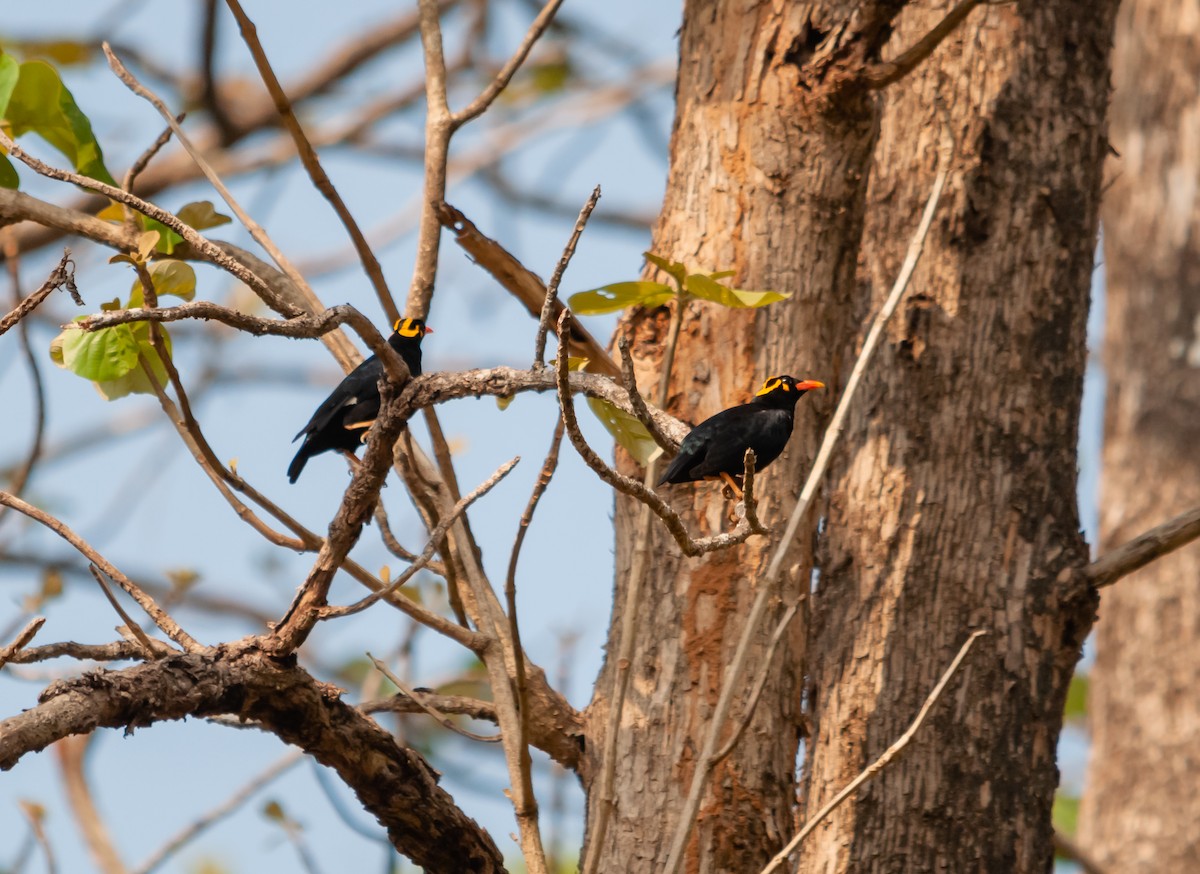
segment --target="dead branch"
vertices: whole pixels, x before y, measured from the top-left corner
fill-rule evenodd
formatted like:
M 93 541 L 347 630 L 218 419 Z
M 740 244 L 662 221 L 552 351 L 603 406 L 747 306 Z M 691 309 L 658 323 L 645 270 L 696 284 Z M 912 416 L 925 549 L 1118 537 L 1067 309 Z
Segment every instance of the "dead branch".
M 4 504 L 33 519 L 64 539 L 124 589 L 142 608 L 165 634 L 189 652 L 201 651 L 203 647 L 189 635 L 139 587 L 110 563 L 72 530 L 58 519 L 6 492 L 0 491 L 0 504 Z
M 384 825 L 396 849 L 429 870 L 504 872 L 503 859 L 488 834 L 458 808 L 451 797 L 437 785 L 436 773 L 416 752 L 401 747 L 373 721 L 342 701 L 337 689 L 317 682 L 299 666 L 287 666 L 250 645 L 174 656 L 118 671 L 96 670 L 76 680 L 55 682 L 43 692 L 36 707 L 0 722 L 0 770 L 9 770 L 28 753 L 40 751 L 61 738 L 106 727 L 128 730 L 182 718 L 230 715 L 253 722 L 335 770 L 367 810 Z
M 965 19 L 974 8 L 986 0 L 961 0 L 939 23 L 912 46 L 890 61 L 881 62 L 868 66 L 863 74 L 864 83 L 870 88 L 879 89 L 894 83 L 910 73 L 936 49 Z
M 21 630 L 13 641 L 0 649 L 0 668 L 20 653 L 32 640 L 45 623 L 45 617 L 35 617 Z
M 1082 569 L 1078 575 L 1083 583 L 1098 588 L 1110 585 L 1161 557 L 1166 555 L 1200 538 L 1200 507 L 1195 507 L 1111 550 Z
M 562 277 L 573 256 L 580 237 L 601 195 L 601 186 L 597 185 L 580 212 L 571 235 L 546 289 L 545 297 L 542 304 L 535 341 L 535 349 L 533 369 L 543 369 L 546 338 L 555 306 Z M 552 5 L 558 4 L 552 0 Z
M 397 687 L 399 695 L 413 702 L 419 709 L 432 717 L 446 729 L 474 741 L 486 743 L 498 743 L 503 739 L 499 734 L 486 736 L 472 732 L 457 725 L 430 702 L 419 696 L 380 660 L 375 657 L 368 652 L 367 655 L 378 671 Z
M 80 296 L 74 282 L 74 266 L 69 249 L 66 249 L 58 265 L 50 274 L 45 282 L 34 292 L 22 300 L 15 308 L 0 319 L 0 336 L 5 333 L 33 311 L 56 289 L 65 287 L 77 305 L 84 306 L 84 302 Z
M 101 874 L 126 874 L 127 869 L 121 860 L 110 834 L 96 806 L 84 769 L 85 756 L 91 738 L 87 736 L 65 738 L 55 744 L 53 749 L 57 757 L 68 803 L 82 833 L 91 858 Z

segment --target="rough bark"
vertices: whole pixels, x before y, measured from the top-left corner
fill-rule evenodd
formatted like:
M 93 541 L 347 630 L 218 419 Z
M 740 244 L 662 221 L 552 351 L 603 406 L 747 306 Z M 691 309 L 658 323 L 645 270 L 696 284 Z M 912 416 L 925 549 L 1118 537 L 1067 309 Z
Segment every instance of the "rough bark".
M 796 433 L 783 457 L 759 478 L 760 517 L 779 532 L 797 496 L 840 380 L 841 350 L 859 328 L 851 319 L 854 260 L 862 225 L 864 186 L 877 120 L 873 98 L 853 80 L 885 39 L 887 20 L 901 3 L 744 4 L 698 0 L 685 4 L 668 191 L 651 250 L 705 271 L 734 270 L 737 286 L 792 292 L 790 301 L 753 313 L 732 313 L 704 303 L 688 306 L 670 386 L 669 409 L 692 423 L 749 397 L 766 376 L 782 373 L 822 379 L 832 390 L 807 396 L 798 406 Z M 650 556 L 639 620 L 640 635 L 617 753 L 616 812 L 602 847 L 589 842 L 584 854 L 600 853 L 600 871 L 661 872 L 680 808 L 695 774 L 696 758 L 772 539 L 755 539 L 732 551 L 686 560 L 655 520 L 650 531 Z M 800 740 L 803 620 L 792 627 L 745 739 L 715 773 L 682 867 L 687 871 L 756 871 L 777 851 L 794 828 L 795 762 Z M 635 314 L 621 329 L 633 337 L 640 387 L 651 397 L 659 378 L 669 310 Z M 695 533 L 708 534 L 727 526 L 731 505 L 714 485 L 702 484 L 665 491 Z M 638 543 L 637 508 L 622 498 L 617 505 L 617 583 L 609 656 L 615 656 L 620 616 L 626 608 L 632 557 Z M 614 665 L 608 659 L 587 716 L 589 825 L 600 807 L 594 778 L 603 746 Z M 811 527 L 797 539 L 783 595 L 792 600 L 809 585 Z M 755 641 L 745 685 L 760 668 L 770 628 Z
M 1200 502 L 1200 269 L 1200 205 L 1195 194 L 1200 167 L 1200 4 L 1196 0 L 1127 0 L 1119 17 L 1114 57 L 1113 144 L 1120 156 L 1111 161 L 1112 184 L 1103 210 L 1107 283 L 1107 331 L 1104 345 L 1107 385 L 1100 522 L 1102 551 Z M 1097 661 L 1091 676 L 1089 710 L 1093 744 L 1080 820 L 1081 844 L 1112 871 L 1192 872 L 1200 869 L 1200 842 L 1196 840 L 1200 809 L 1195 770 L 1200 749 L 1200 547 L 1194 544 L 1141 570 L 1103 593 L 1097 634 Z
M 254 649 L 219 648 L 202 654 L 176 655 L 120 671 L 95 670 L 76 679 L 53 683 L 40 697 L 38 707 L 0 722 L 0 770 L 10 769 L 23 757 L 67 736 L 88 733 L 100 727 L 123 728 L 127 732 L 159 721 L 224 714 L 261 722 L 263 728 L 312 755 L 319 762 L 335 771 L 386 829 L 395 848 L 431 872 L 504 872 L 502 857 L 490 837 L 455 805 L 452 798 L 437 785 L 438 775 L 418 754 L 401 746 L 371 720 L 340 700 L 339 689 L 319 683 L 298 667 L 274 661 Z
M 859 275 L 865 298 L 879 302 L 904 255 L 905 230 L 912 227 L 931 184 L 939 129 L 946 125 L 956 142 L 955 170 L 913 283 L 852 413 L 843 450 L 835 462 L 809 651 L 812 675 L 808 698 L 815 727 L 806 762 L 805 810 L 814 812 L 901 734 L 971 628 L 989 629 L 906 753 L 812 834 L 801 851 L 800 872 L 1049 871 L 1052 857 L 1051 805 L 1058 779 L 1055 757 L 1065 691 L 1095 608 L 1090 596 L 1063 605 L 1055 596 L 1055 584 L 1087 559 L 1075 505 L 1076 440 L 1085 356 L 1085 329 L 1104 153 L 1109 49 L 1116 2 L 1053 1 L 982 8 L 912 75 L 889 88 L 871 175 Z M 912 44 L 945 14 L 913 3 L 899 19 L 888 56 Z

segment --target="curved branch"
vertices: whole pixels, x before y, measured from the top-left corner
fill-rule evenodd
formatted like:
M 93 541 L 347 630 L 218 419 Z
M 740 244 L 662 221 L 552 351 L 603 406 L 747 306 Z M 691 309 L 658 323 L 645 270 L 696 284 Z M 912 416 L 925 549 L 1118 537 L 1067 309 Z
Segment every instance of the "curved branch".
M 437 774 L 417 753 L 399 746 L 377 724 L 341 700 L 336 689 L 319 683 L 298 666 L 285 666 L 254 649 L 242 648 L 174 656 L 119 671 L 98 670 L 71 681 L 55 682 L 42 693 L 37 707 L 0 722 L 0 770 L 10 770 L 21 758 L 67 736 L 87 733 L 102 727 L 129 729 L 192 716 L 234 715 L 244 721 L 253 720 L 285 742 L 298 746 L 318 761 L 334 770 L 386 829 L 395 848 L 431 872 L 504 872 L 503 860 L 491 837 L 455 805 L 453 799 L 437 785 Z

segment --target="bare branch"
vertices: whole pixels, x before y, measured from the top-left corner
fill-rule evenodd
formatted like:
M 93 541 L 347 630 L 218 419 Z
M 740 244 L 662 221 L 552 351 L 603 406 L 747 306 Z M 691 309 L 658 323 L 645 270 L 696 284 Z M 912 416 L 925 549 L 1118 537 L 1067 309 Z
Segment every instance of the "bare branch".
M 681 441 L 673 439 L 661 427 L 637 388 L 633 362 L 627 339 L 623 336 L 617 341 L 622 361 L 622 381 L 627 392 L 632 411 L 658 445 L 668 457 L 676 455 Z
M 123 588 L 142 608 L 165 634 L 189 652 L 198 652 L 205 648 L 184 631 L 139 587 L 123 574 L 60 520 L 6 492 L 0 491 L 0 504 L 4 504 L 33 519 L 60 536 Z
M 1200 537 L 1200 507 L 1196 507 L 1136 537 L 1122 545 L 1109 551 L 1082 569 L 1079 575 L 1084 583 L 1099 588 L 1110 585 L 1159 558 L 1188 544 Z
M 7 660 L 15 664 L 25 664 L 36 663 L 56 658 L 67 657 L 80 660 L 107 661 L 142 660 L 145 652 L 140 644 L 122 641 L 99 645 L 83 644 L 67 641 L 30 648 L 15 652 Z M 156 658 L 178 652 L 161 641 L 151 640 Z
M 864 71 L 863 80 L 868 87 L 875 89 L 882 88 L 894 83 L 910 73 L 936 49 L 946 37 L 950 35 L 975 7 L 985 0 L 961 0 L 958 4 L 930 31 L 911 47 L 892 60 L 871 65 Z
M 770 874 L 786 862 L 787 858 L 816 826 L 864 783 L 871 779 L 886 767 L 910 742 L 976 640 L 989 632 L 981 628 L 972 633 L 964 643 L 956 656 L 926 699 L 915 718 L 906 731 L 879 757 L 806 822 L 797 834 L 762 870 L 761 874 Z
M 212 653 L 182 654 L 118 671 L 96 670 L 79 679 L 54 683 L 43 692 L 36 707 L 0 722 L 0 770 L 10 770 L 21 758 L 69 735 L 87 733 L 102 727 L 129 729 L 189 717 L 230 716 L 253 722 L 331 768 L 355 792 L 361 804 L 385 826 L 394 847 L 428 870 L 502 873 L 504 860 L 487 833 L 471 820 L 437 784 L 435 772 L 416 752 L 400 746 L 371 719 L 341 700 L 338 689 L 317 682 L 301 668 L 269 657 L 252 641 L 242 646 L 226 645 L 218 657 Z
M 601 195 L 601 187 L 597 185 L 580 212 L 571 235 L 547 287 L 540 314 L 535 342 L 534 369 L 544 368 L 544 357 L 547 335 L 554 310 L 562 277 L 573 256 L 580 237 Z
M 442 225 L 455 232 L 457 242 L 471 258 L 485 269 L 524 306 L 532 316 L 539 318 L 547 295 L 545 283 L 498 243 L 481 233 L 476 226 L 454 207 L 444 202 L 437 205 L 438 218 Z M 620 371 L 607 352 L 578 322 L 573 319 L 570 330 L 570 356 L 589 358 L 591 372 L 617 377 Z M 557 321 L 565 307 L 557 299 L 553 304 L 553 317 Z
M 1054 848 L 1057 853 L 1076 863 L 1084 874 L 1109 874 L 1106 868 L 1100 864 L 1074 840 L 1056 828 L 1053 837 Z
M 15 308 L 0 319 L 0 335 L 4 334 L 33 311 L 55 290 L 61 287 L 66 288 L 78 306 L 83 306 L 84 302 L 80 296 L 74 282 L 74 265 L 70 255 L 70 250 L 66 249 L 58 265 L 50 274 L 46 281 L 34 292 L 22 300 Z M 11 255 L 5 259 L 13 263 Z
M 31 642 L 46 621 L 45 617 L 35 617 L 21 630 L 13 641 L 0 649 L 0 669 L 11 660 Z
M 122 182 L 122 188 L 132 193 L 138 176 L 143 172 L 150 162 L 164 146 L 168 143 L 173 132 L 169 125 L 156 139 L 129 167 Z M 179 113 L 175 118 L 176 123 L 181 125 L 187 113 Z
M 438 695 L 426 690 L 411 690 L 412 694 L 396 695 L 381 700 L 362 703 L 359 708 L 362 712 L 370 714 L 384 712 L 412 714 L 426 712 L 423 704 L 431 705 L 443 713 L 468 716 L 477 720 L 495 723 L 498 721 L 494 705 L 490 702 L 462 696 Z M 418 703 L 417 697 L 424 703 Z
M 499 743 L 502 739 L 501 734 L 486 736 L 477 734 L 459 726 L 441 712 L 431 703 L 421 698 L 405 683 L 381 661 L 368 652 L 367 655 L 378 671 L 393 683 L 403 696 L 414 703 L 423 711 L 431 716 L 445 728 L 466 738 L 485 743 Z
M 453 128 L 457 128 L 482 114 L 500 94 L 526 59 L 533 46 L 549 25 L 564 0 L 549 0 L 532 23 L 517 50 L 492 81 L 469 105 L 452 115 Z
M 400 316 L 383 274 L 382 268 L 354 217 L 321 165 L 318 155 L 295 114 L 293 107 L 272 67 L 258 38 L 255 24 L 246 14 L 238 0 L 225 0 L 238 22 L 242 36 L 253 57 L 260 74 L 293 140 L 302 163 L 315 187 L 331 205 L 349 234 L 367 275 L 375 289 L 377 297 L 389 323 L 398 321 Z
M 89 569 L 110 604 L 121 618 L 137 646 L 140 647 L 144 656 L 151 659 L 156 658 L 156 652 L 151 640 L 136 622 L 135 623 L 122 607 L 113 594 L 95 564 L 89 564 Z
M 308 295 L 316 298 L 307 282 L 270 238 L 262 227 L 249 216 L 228 190 L 216 172 L 184 132 L 175 115 L 157 95 L 139 82 L 124 66 L 108 44 L 104 43 L 102 47 L 113 73 L 133 92 L 144 99 L 156 108 L 175 134 L 179 142 L 244 226 L 294 284 Z M 172 227 L 191 243 L 188 237 Z
M 402 587 L 419 571 L 427 565 L 445 537 L 447 532 L 471 504 L 487 493 L 509 473 L 519 461 L 519 457 L 515 457 L 498 468 L 487 480 L 457 502 L 449 515 L 442 519 L 431 534 L 425 548 L 412 564 L 395 580 L 386 587 L 374 592 L 353 604 L 341 607 L 326 607 L 320 610 L 319 619 L 324 620 L 338 618 L 363 611 L 378 601 L 394 594 Z
M 559 320 L 559 338 L 558 363 L 555 372 L 557 380 L 560 405 L 567 435 L 585 463 L 603 480 L 615 489 L 637 499 L 655 513 L 663 522 L 685 555 L 694 556 L 738 545 L 754 534 L 762 533 L 764 529 L 754 530 L 744 521 L 733 533 L 722 533 L 710 537 L 695 539 L 691 538 L 680 516 L 652 490 L 636 480 L 621 474 L 604 462 L 587 443 L 579 427 L 571 397 L 567 366 L 566 345 L 562 338 L 566 335 L 565 323 L 570 317 L 570 311 L 565 309 Z

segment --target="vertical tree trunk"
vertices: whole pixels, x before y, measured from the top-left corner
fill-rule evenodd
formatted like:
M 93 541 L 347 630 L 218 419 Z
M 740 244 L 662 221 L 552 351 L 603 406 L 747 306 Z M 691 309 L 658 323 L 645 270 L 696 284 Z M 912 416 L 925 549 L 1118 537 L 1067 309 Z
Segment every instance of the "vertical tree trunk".
M 1049 871 L 1052 855 L 1050 810 L 1058 776 L 1055 760 L 1065 690 L 1093 616 L 1094 602 L 1061 605 L 1055 597 L 1055 580 L 1086 559 L 1075 503 L 1076 440 L 1085 356 L 1085 326 L 1097 222 L 1108 88 L 1108 54 L 1116 2 L 1046 0 L 980 9 L 921 68 L 889 89 L 873 164 L 859 278 L 877 305 L 902 261 L 907 236 L 930 189 L 939 129 L 947 125 L 956 142 L 955 169 L 907 302 L 894 320 L 847 428 L 845 445 L 834 466 L 809 653 L 814 737 L 806 758 L 806 810 L 815 811 L 899 736 L 971 629 L 989 629 L 907 752 L 811 835 L 802 853 L 801 872 Z M 896 24 L 895 51 L 911 46 L 945 14 L 912 5 Z
M 734 269 L 738 286 L 792 292 L 792 300 L 756 313 L 732 313 L 709 304 L 689 305 L 670 385 L 670 410 L 694 422 L 748 398 L 766 376 L 783 373 L 814 377 L 836 387 L 842 348 L 858 329 L 850 320 L 855 255 L 861 231 L 866 174 L 877 122 L 873 99 L 859 89 L 828 99 L 838 76 L 860 67 L 882 41 L 891 4 L 829 2 L 801 5 L 694 0 L 685 4 L 670 177 L 652 251 L 707 271 Z M 655 519 L 649 534 L 650 561 L 638 610 L 640 635 L 618 744 L 616 810 L 604 842 L 597 847 L 590 832 L 585 853 L 600 853 L 600 872 L 661 872 L 727 665 L 730 661 L 769 546 L 761 537 L 735 550 L 686 560 Z M 683 866 L 686 871 L 757 871 L 794 829 L 796 756 L 801 732 L 802 623 L 795 624 L 743 742 L 715 773 Z M 832 399 L 833 392 L 807 397 L 798 407 L 796 432 L 785 455 L 759 479 L 763 520 L 781 530 L 800 488 Z M 588 718 L 589 762 L 585 773 L 590 830 L 600 807 L 596 780 L 604 738 L 618 635 L 614 631 Z M 672 487 L 666 494 L 697 535 L 727 528 L 731 506 L 711 484 Z M 669 314 L 666 308 L 637 315 L 622 328 L 633 337 L 641 387 L 648 392 L 657 382 Z M 637 506 L 622 498 L 617 504 L 617 577 L 613 627 L 625 609 L 632 556 L 639 540 Z M 785 595 L 793 599 L 809 583 L 809 534 L 798 539 Z M 765 629 L 749 662 L 752 677 L 761 665 L 769 629 Z
M 1112 162 L 1113 179 L 1104 210 L 1107 281 L 1107 332 L 1105 342 L 1108 388 L 1103 458 L 1101 540 L 1106 549 L 1200 502 L 1200 216 L 1196 190 L 1200 167 L 1200 4 L 1194 0 L 1127 0 L 1119 17 L 1114 61 L 1113 144 L 1122 157 Z M 1089 706 L 1093 744 L 1080 822 L 1082 843 L 1113 871 L 1193 872 L 1200 870 L 1200 800 L 1196 772 L 1200 746 L 1200 547 L 1195 543 L 1128 578 L 1103 594 Z

